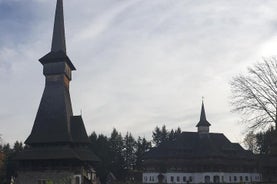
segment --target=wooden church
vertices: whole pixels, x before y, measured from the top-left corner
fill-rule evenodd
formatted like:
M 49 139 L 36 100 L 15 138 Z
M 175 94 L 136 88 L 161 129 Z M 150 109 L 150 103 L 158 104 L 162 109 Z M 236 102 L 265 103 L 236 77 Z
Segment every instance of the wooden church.
M 69 89 L 69 85 L 72 78 L 72 71 L 76 70 L 73 64 L 67 55 L 66 50 L 63 9 L 63 0 L 57 0 L 57 1 L 51 51 L 39 60 L 43 67 L 43 73 L 45 77 L 45 87 L 31 133 L 25 142 L 28 148 L 21 153 L 17 155 L 15 159 L 18 163 L 17 176 L 15 180 L 15 184 L 59 184 L 63 183 L 78 184 L 92 184 L 96 182 L 94 166 L 99 160 L 97 156 L 89 149 L 90 142 L 81 116 L 73 116 Z
M 202 183 L 252 183 L 261 181 L 261 175 L 258 170 L 258 164 L 256 157 L 252 152 L 244 150 L 238 143 L 232 143 L 221 133 L 210 133 L 209 128 L 212 125 L 207 121 L 203 101 L 202 103 L 200 120 L 196 126 L 199 130 L 196 132 L 183 132 L 174 140 L 161 143 L 158 147 L 153 148 L 144 155 L 144 162 L 143 183 L 191 183 L 195 184 Z

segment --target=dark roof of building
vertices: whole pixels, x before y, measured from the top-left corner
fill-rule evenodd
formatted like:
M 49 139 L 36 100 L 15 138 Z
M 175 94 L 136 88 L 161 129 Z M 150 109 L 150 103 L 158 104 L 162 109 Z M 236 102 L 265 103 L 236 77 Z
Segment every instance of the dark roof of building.
M 180 136 L 175 140 L 171 141 L 167 141 L 156 147 L 152 149 L 144 155 L 144 159 L 157 159 L 180 158 L 184 158 L 182 159 L 191 158 L 201 158 L 214 157 L 243 158 L 252 157 L 253 155 L 252 153 L 243 149 L 239 144 L 235 143 L 231 143 L 223 134 L 219 133 L 215 133 L 201 134 L 197 132 L 182 132 Z
M 207 121 L 206 116 L 204 105 L 203 101 L 202 100 L 202 105 L 201 109 L 200 120 L 196 126 L 196 127 L 203 126 L 210 126 L 211 124 Z
M 74 143 L 83 143 L 87 144 L 91 142 L 90 141 L 87 134 L 83 121 L 81 116 L 74 116 L 72 117 L 71 118 L 71 126 L 70 124 L 72 138 Z
M 72 142 L 72 138 L 69 129 L 70 119 L 72 116 L 72 110 L 70 96 L 68 89 L 67 90 L 65 86 L 54 83 L 48 83 L 45 88 L 39 107 L 31 133 L 25 142 L 28 145 L 44 143 L 59 143 Z
M 67 55 L 64 51 L 60 50 L 61 51 L 52 51 L 47 54 L 38 60 L 43 64 L 43 65 L 49 63 L 66 62 L 69 66 L 71 69 L 72 70 L 76 70 L 75 66 L 73 64 Z
M 93 162 L 97 162 L 101 161 L 99 159 L 89 148 L 85 147 L 74 147 L 76 148 L 69 146 L 47 146 L 43 147 L 32 147 L 24 150 L 16 155 L 15 160 L 22 160 L 20 161 L 27 160 L 75 160 Z

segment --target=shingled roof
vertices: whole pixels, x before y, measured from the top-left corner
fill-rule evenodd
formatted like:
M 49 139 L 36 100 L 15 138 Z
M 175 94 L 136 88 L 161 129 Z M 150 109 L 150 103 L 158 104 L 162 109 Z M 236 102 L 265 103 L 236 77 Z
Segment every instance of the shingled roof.
M 87 134 L 83 121 L 81 116 L 74 116 L 72 117 L 71 118 L 71 126 L 70 124 L 72 138 L 74 143 L 85 144 L 91 143 L 90 142 L 90 141 Z
M 144 159 L 162 159 L 179 158 L 184 159 L 199 158 L 218 157 L 225 158 L 246 158 L 253 157 L 252 153 L 243 149 L 239 144 L 235 143 L 231 143 L 223 134 L 219 133 L 200 134 L 197 132 L 182 132 L 180 136 L 178 136 L 176 140 L 167 141 L 156 147 L 152 149 L 144 155 Z

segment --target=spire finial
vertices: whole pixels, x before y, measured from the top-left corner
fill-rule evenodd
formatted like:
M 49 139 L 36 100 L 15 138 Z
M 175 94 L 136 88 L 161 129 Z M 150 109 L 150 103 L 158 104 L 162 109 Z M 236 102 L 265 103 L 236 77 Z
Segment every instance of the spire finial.
M 52 46 L 51 51 L 55 52 L 62 51 L 65 53 L 66 53 L 65 32 L 64 25 L 63 4 L 63 0 L 57 0 L 55 16 L 54 28 L 53 33 L 52 42 Z

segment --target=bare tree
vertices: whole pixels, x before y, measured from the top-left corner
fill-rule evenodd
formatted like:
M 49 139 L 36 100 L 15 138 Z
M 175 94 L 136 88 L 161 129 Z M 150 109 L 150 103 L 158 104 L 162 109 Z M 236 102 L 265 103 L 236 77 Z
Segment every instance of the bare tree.
M 231 102 L 233 106 L 233 111 L 237 111 L 243 113 L 243 121 L 249 123 L 251 130 L 268 127 L 275 125 L 275 129 L 277 126 L 277 59 L 274 57 L 271 58 L 263 59 L 263 61 L 257 64 L 252 67 L 248 68 L 248 73 L 245 75 L 240 75 L 233 78 L 231 82 L 231 87 L 232 95 Z
M 243 141 L 243 145 L 247 148 L 246 149 L 251 151 L 256 154 L 259 153 L 259 149 L 257 143 L 257 135 L 253 133 L 255 132 L 251 131 L 245 136 L 245 137 Z

